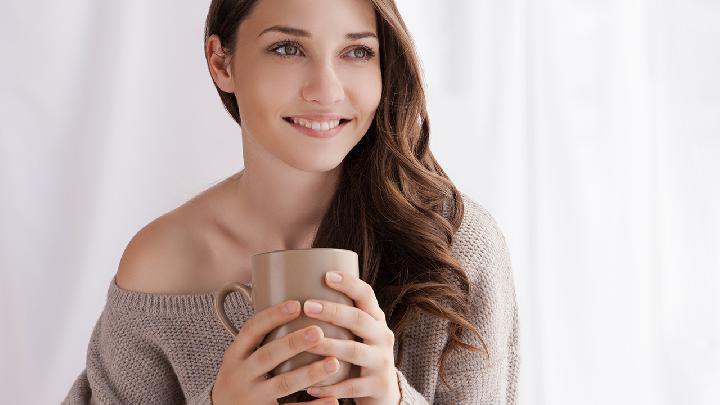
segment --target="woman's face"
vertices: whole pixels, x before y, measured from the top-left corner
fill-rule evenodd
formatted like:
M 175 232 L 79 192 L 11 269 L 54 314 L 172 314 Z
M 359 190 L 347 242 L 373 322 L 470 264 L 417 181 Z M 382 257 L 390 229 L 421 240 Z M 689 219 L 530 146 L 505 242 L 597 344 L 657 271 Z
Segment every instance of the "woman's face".
M 235 94 L 238 103 L 243 135 L 248 137 L 271 155 L 300 170 L 315 172 L 331 170 L 338 166 L 369 128 L 380 100 L 382 86 L 377 33 L 374 8 L 369 0 L 260 0 L 248 17 L 241 23 L 237 33 L 237 43 L 228 68 L 227 91 Z M 317 114 L 335 114 L 350 120 L 332 138 L 313 138 L 292 124 L 290 117 Z M 298 29 L 292 33 L 281 27 Z M 312 119 L 320 122 L 328 119 Z

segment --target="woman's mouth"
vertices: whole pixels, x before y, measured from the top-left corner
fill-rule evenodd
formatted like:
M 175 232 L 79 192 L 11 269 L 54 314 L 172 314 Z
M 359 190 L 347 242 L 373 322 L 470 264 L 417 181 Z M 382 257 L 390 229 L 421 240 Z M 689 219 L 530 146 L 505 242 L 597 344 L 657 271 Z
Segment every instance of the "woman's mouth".
M 296 129 L 306 135 L 317 138 L 330 138 L 336 135 L 345 127 L 347 123 L 351 121 L 350 119 L 343 119 L 320 121 L 308 120 L 299 118 L 287 117 L 283 117 L 283 119 Z

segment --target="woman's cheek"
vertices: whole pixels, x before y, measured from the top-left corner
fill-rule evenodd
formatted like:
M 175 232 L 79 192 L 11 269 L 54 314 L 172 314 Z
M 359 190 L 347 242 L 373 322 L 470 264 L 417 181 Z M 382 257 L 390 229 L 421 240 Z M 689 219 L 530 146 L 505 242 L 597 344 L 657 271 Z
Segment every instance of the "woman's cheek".
M 353 84 L 355 99 L 357 103 L 357 108 L 362 111 L 363 115 L 367 117 L 369 121 L 367 125 L 371 122 L 375 112 L 379 104 L 382 92 L 382 86 L 380 72 L 370 72 L 358 78 Z

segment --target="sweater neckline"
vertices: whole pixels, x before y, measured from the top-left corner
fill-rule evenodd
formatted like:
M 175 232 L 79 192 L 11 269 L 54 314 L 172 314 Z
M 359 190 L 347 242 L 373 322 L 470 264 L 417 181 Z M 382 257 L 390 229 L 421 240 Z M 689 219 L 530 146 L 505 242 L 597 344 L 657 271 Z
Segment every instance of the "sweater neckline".
M 203 293 L 185 294 L 171 294 L 149 293 L 123 289 L 116 284 L 116 277 L 112 276 L 107 293 L 107 302 L 112 308 L 132 311 L 147 312 L 162 315 L 183 315 L 195 313 L 200 314 L 214 314 L 214 299 L 215 291 Z M 252 304 L 245 298 L 244 293 L 232 292 L 225 298 L 225 307 L 229 309 L 235 309 L 251 315 L 254 311 Z
M 122 289 L 116 283 L 115 276 L 113 276 L 107 291 L 107 304 L 114 309 L 150 313 L 161 315 L 214 314 L 214 291 L 205 293 L 185 294 L 170 294 L 148 293 Z M 242 293 L 232 292 L 226 296 L 225 308 L 233 310 L 228 312 L 241 313 L 249 315 L 254 314 L 254 308 Z M 468 199 L 465 193 L 460 192 L 460 196 L 465 202 L 466 218 L 469 211 L 477 211 L 476 203 Z M 463 218 L 462 228 L 467 219 Z M 444 207 L 444 212 L 448 211 L 449 207 Z

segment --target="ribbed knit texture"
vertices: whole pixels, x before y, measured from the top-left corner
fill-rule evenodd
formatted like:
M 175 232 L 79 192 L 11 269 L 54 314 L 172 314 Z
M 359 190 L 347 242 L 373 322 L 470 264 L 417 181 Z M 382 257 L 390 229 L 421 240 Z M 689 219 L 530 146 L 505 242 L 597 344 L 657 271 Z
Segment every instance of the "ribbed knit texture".
M 92 332 L 87 351 L 86 366 L 75 381 L 62 404 L 211 404 L 210 394 L 225 351 L 233 339 L 215 317 L 213 310 L 213 294 L 176 295 L 143 293 L 118 288 L 113 277 L 108 290 L 106 304 Z M 465 215 L 461 226 L 453 238 L 452 253 L 464 268 L 471 282 L 468 319 L 479 328 L 489 351 L 489 360 L 485 360 L 483 352 L 470 352 L 462 348 L 450 354 L 445 369 L 449 387 L 441 383 L 438 373 L 440 355 L 447 340 L 447 326 L 449 321 L 421 312 L 403 336 L 401 363 L 396 365 L 403 405 L 515 404 L 519 372 L 518 312 L 510 257 L 504 236 L 490 212 L 461 192 L 465 205 Z M 226 313 L 238 328 L 255 313 L 251 305 L 240 293 L 230 293 L 225 301 Z M 483 348 L 481 341 L 473 333 L 466 333 L 464 342 Z M 396 338 L 394 353 L 397 360 L 399 343 Z

